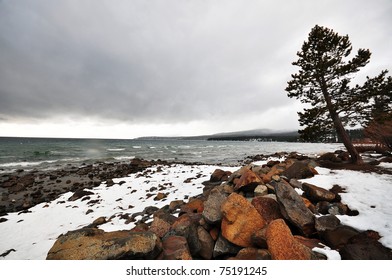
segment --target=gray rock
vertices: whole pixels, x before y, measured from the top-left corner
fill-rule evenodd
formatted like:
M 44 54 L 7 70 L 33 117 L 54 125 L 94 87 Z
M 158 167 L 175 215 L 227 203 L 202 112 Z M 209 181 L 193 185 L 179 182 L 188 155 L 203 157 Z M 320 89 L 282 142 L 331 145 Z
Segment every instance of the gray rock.
M 272 183 L 275 189 L 276 196 L 280 206 L 281 212 L 286 219 L 288 220 L 296 227 L 306 236 L 310 236 L 315 230 L 314 225 L 314 218 L 313 214 L 306 206 L 304 202 L 297 192 L 293 188 L 290 184 L 283 180 L 281 181 Z
M 222 219 L 221 205 L 225 200 L 227 196 L 219 191 L 219 190 L 215 188 L 211 192 L 207 200 L 204 204 L 204 209 L 202 213 L 203 218 L 205 219 L 207 223 L 211 224 L 215 224 L 219 223 Z

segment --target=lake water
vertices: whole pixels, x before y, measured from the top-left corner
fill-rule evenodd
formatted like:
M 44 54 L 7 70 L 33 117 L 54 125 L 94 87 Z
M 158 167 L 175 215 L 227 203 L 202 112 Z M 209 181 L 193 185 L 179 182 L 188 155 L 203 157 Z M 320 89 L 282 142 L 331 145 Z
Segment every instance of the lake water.
M 53 169 L 69 164 L 78 165 L 96 162 L 117 162 L 127 161 L 136 157 L 151 160 L 158 159 L 172 161 L 199 162 L 209 164 L 235 164 L 249 156 L 260 154 L 268 155 L 278 152 L 296 152 L 311 155 L 319 154 L 344 148 L 342 144 L 306 143 L 278 142 L 223 141 L 189 140 L 145 140 L 73 139 L 33 138 L 20 138 L 0 137 L 0 172 L 7 172 L 18 169 L 30 170 L 35 169 Z

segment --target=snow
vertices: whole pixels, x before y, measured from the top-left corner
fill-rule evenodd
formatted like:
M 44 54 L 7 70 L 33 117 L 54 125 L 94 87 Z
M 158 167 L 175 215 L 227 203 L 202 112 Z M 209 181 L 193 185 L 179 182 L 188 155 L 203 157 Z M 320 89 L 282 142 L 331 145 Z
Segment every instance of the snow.
M 203 187 L 202 182 L 208 180 L 213 171 L 217 168 L 233 172 L 240 167 L 232 167 L 205 165 L 186 165 L 174 164 L 170 166 L 156 166 L 148 169 L 148 174 L 135 173 L 123 178 L 114 179 L 115 185 L 109 187 L 104 183 L 90 191 L 94 193 L 89 200 L 79 199 L 75 201 L 68 201 L 72 193 L 66 193 L 50 203 L 43 203 L 29 209 L 29 213 L 10 213 L 4 217 L 7 221 L 0 223 L 0 254 L 14 248 L 7 256 L 0 259 L 33 260 L 45 259 L 47 253 L 54 243 L 59 235 L 71 230 L 75 230 L 90 224 L 99 217 L 113 218 L 98 228 L 108 231 L 124 230 L 133 228 L 134 223 L 126 224 L 124 219 L 119 218 L 121 214 L 127 213 L 131 215 L 142 211 L 148 206 L 162 207 L 177 199 L 187 201 L 187 198 L 201 194 Z M 384 246 L 392 248 L 392 204 L 386 200 L 392 196 L 392 175 L 343 170 L 333 170 L 317 167 L 319 175 L 300 181 L 307 182 L 328 189 L 337 183 L 347 191 L 341 194 L 342 202 L 346 204 L 353 210 L 359 210 L 359 216 L 337 216 L 342 223 L 361 230 L 366 230 L 370 229 L 379 232 L 382 237 L 380 241 Z M 324 249 L 313 249 L 325 255 L 333 261 L 341 258 L 338 252 L 325 247 Z M 167 199 L 158 201 L 153 200 L 158 192 L 168 193 Z M 264 160 L 253 164 L 265 164 Z M 184 182 L 187 178 L 192 178 L 189 183 Z M 165 186 L 166 189 L 159 191 L 160 186 Z M 95 205 L 90 203 L 95 200 L 99 200 Z M 150 191 L 153 186 L 159 189 Z M 86 214 L 88 210 L 94 211 Z
M 369 173 L 347 170 L 331 170 L 324 168 L 317 167 L 318 175 L 308 179 L 300 180 L 303 182 L 307 182 L 326 189 L 330 189 L 336 184 L 344 188 L 347 193 L 341 193 L 342 203 L 347 204 L 351 210 L 359 210 L 359 216 L 337 215 L 343 225 L 344 224 L 360 230 L 373 230 L 378 232 L 382 237 L 379 241 L 386 247 L 392 248 L 392 205 L 388 200 L 392 195 L 392 175 L 384 174 Z
M 180 199 L 186 201 L 185 197 L 191 197 L 202 193 L 203 186 L 202 182 L 208 180 L 213 171 L 218 168 L 233 172 L 239 167 L 228 167 L 205 165 L 190 166 L 186 165 L 173 165 L 171 166 L 160 166 L 161 171 L 157 172 L 158 166 L 153 167 L 148 169 L 149 173 L 147 177 L 136 173 L 124 178 L 114 179 L 115 185 L 108 187 L 104 183 L 90 191 L 94 193 L 88 200 L 79 199 L 75 201 L 67 201 L 74 194 L 69 192 L 62 195 L 54 201 L 37 205 L 29 209 L 30 213 L 11 213 L 3 217 L 9 220 L 0 224 L 0 254 L 12 249 L 16 250 L 2 259 L 10 259 L 23 260 L 32 259 L 36 260 L 45 259 L 48 251 L 53 245 L 59 235 L 89 225 L 96 219 L 103 216 L 108 219 L 115 214 L 115 218 L 99 227 L 105 231 L 128 230 L 134 227 L 134 223 L 125 224 L 125 220 L 118 218 L 120 214 L 127 213 L 131 214 L 143 211 L 148 206 L 162 207 L 174 200 Z M 168 193 L 166 200 L 155 201 L 154 198 L 159 191 L 147 192 L 151 187 L 157 187 L 166 184 L 167 189 L 160 192 Z M 183 183 L 187 178 L 195 178 L 189 183 Z M 94 200 L 99 200 L 98 204 L 88 204 Z M 147 193 L 155 194 L 150 197 L 146 197 Z M 88 210 L 94 211 L 86 215 Z M 121 180 L 126 182 L 120 185 Z M 129 208 L 130 204 L 134 207 Z

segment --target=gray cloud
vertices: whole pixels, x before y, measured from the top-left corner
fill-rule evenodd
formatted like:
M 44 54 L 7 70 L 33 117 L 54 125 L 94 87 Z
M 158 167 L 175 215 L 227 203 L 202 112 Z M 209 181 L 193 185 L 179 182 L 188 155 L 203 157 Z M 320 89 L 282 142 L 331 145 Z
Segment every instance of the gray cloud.
M 142 122 L 185 122 L 197 119 L 206 120 L 210 118 L 237 118 L 278 107 L 288 106 L 294 102 L 286 96 L 284 89 L 291 73 L 296 70 L 290 64 L 296 59 L 295 54 L 315 24 L 323 24 L 343 34 L 349 34 L 355 49 L 362 47 L 371 49 L 375 55 L 369 72 L 390 67 L 392 51 L 388 46 L 392 45 L 391 23 L 392 2 L 387 0 L 359 1 L 204 1 L 54 1 L 47 0 L 22 1 L 0 1 L 0 121 L 8 121 L 33 118 L 42 120 L 58 116 L 88 116 L 92 118 L 120 120 L 133 123 Z

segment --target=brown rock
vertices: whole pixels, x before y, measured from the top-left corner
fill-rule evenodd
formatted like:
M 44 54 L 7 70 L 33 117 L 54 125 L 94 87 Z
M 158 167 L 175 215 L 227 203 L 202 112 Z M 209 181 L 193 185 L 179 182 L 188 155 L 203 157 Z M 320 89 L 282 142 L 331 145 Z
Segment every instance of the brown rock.
M 359 234 L 359 232 L 355 229 L 351 227 L 343 225 L 341 225 L 332 230 L 326 230 L 320 234 L 322 238 L 325 241 L 326 245 L 327 245 L 333 249 L 338 249 L 342 247 L 349 242 L 350 239 L 355 236 Z
M 212 237 L 211 236 L 203 227 L 200 226 L 197 228 L 198 238 L 199 239 L 201 244 L 201 248 L 199 252 L 199 255 L 204 259 L 211 259 L 213 254 L 213 251 L 215 243 Z
M 162 243 L 163 249 L 163 259 L 166 260 L 192 260 L 192 258 L 188 247 L 187 240 L 182 236 L 170 236 L 165 239 L 164 239 Z
M 78 190 L 67 200 L 70 201 L 74 201 L 81 198 L 85 196 L 94 194 L 93 192 L 89 191 L 82 190 Z
M 311 167 L 309 167 L 307 163 L 302 161 L 296 161 L 288 168 L 281 174 L 289 179 L 289 180 L 294 178 L 295 179 L 301 179 L 310 178 L 314 176 L 314 172 Z
M 196 198 L 198 199 L 194 199 L 185 204 L 181 207 L 181 212 L 190 213 L 202 213 L 204 209 L 204 201 L 201 201 L 203 200 Z
M 170 223 L 158 217 L 154 217 L 153 222 L 152 222 L 149 230 L 154 233 L 159 237 L 161 238 L 169 231 L 171 226 Z
M 253 188 L 253 191 L 259 184 L 263 183 L 262 179 L 256 174 L 252 171 L 248 169 L 241 175 L 234 188 L 236 191 L 243 188 Z
M 212 174 L 210 178 L 211 183 L 212 182 L 216 182 L 227 181 L 229 177 L 232 173 L 229 171 L 225 171 L 220 169 L 216 169 Z
M 282 214 L 281 214 L 279 205 L 277 201 L 271 198 L 262 196 L 260 197 L 255 197 L 252 201 L 251 203 L 255 208 L 268 225 L 272 220 L 276 219 L 283 218 Z
M 239 260 L 271 260 L 271 256 L 268 250 L 249 247 L 240 250 L 234 259 Z
M 125 231 L 105 232 L 102 230 L 94 228 L 83 228 L 78 230 L 68 232 L 64 235 L 60 236 L 49 251 L 47 255 L 47 260 L 100 260 L 123 259 L 153 259 L 161 252 L 161 243 L 159 238 L 152 232 L 135 232 Z
M 268 249 L 271 254 L 273 260 L 312 260 L 312 253 L 310 249 L 299 242 L 294 238 L 289 228 L 286 224 L 283 219 L 278 219 L 271 222 L 267 227 L 266 234 Z
M 305 196 L 311 201 L 316 203 L 320 201 L 326 201 L 330 202 L 334 200 L 335 199 L 335 195 L 334 193 L 327 190 L 308 183 L 302 183 L 302 188 L 304 191 Z
M 258 230 L 262 228 L 266 225 L 266 222 L 260 215 L 253 205 L 246 199 L 242 196 L 235 193 L 232 193 L 225 201 L 222 205 L 221 209 L 223 216 L 222 224 L 221 227 L 222 231 L 222 235 L 229 241 L 239 246 L 246 247 L 250 247 L 252 244 L 251 240 L 251 236 Z

